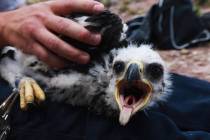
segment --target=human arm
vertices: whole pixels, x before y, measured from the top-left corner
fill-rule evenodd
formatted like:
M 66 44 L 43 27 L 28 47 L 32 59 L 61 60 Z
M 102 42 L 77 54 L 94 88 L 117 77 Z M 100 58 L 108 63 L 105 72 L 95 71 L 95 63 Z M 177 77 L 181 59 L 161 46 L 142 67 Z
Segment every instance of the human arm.
M 91 0 L 57 0 L 53 1 L 43 2 L 29 6 L 24 7 L 13 11 L 0 13 L 0 46 L 11 45 L 16 47 L 20 49 L 24 52 L 30 54 L 36 55 L 39 59 L 43 61 L 52 67 L 63 67 L 68 60 L 73 61 L 80 63 L 87 63 L 90 59 L 88 54 L 82 51 L 75 48 L 70 44 L 68 44 L 58 38 L 54 33 L 58 34 L 62 34 L 77 40 L 94 45 L 97 45 L 100 41 L 101 36 L 98 34 L 92 34 L 86 29 L 82 26 L 71 20 L 62 17 L 60 17 L 73 12 L 77 12 L 96 13 L 104 10 L 103 5 L 98 2 Z

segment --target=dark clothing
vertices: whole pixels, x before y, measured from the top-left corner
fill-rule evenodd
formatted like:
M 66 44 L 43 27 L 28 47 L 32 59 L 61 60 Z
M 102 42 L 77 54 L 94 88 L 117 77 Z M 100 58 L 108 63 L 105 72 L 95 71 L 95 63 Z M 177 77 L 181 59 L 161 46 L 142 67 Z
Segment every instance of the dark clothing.
M 12 113 L 11 124 L 12 129 L 11 134 L 8 140 L 21 140 L 25 139 L 30 140 L 44 140 L 48 139 L 53 140 L 100 140 L 141 140 L 139 139 L 146 140 L 210 140 L 210 126 L 209 122 L 210 114 L 209 107 L 210 109 L 210 83 L 192 78 L 173 74 L 172 78 L 173 80 L 173 92 L 167 103 L 162 103 L 158 106 L 148 111 L 148 116 L 140 112 L 124 127 L 119 125 L 118 121 L 103 117 L 90 112 L 86 108 L 78 107 L 73 107 L 69 105 L 61 103 L 56 103 L 48 101 L 41 107 L 34 108 L 33 110 L 25 112 L 22 111 L 18 108 L 19 104 L 18 101 Z M 1 95 L 1 99 L 4 98 L 11 92 L 7 84 L 1 81 L 0 83 Z
M 160 0 L 159 3 L 153 5 L 149 11 L 145 16 L 141 16 L 134 19 L 128 22 L 129 28 L 128 33 L 128 40 L 133 41 L 139 43 L 151 43 L 159 49 L 181 49 L 185 48 L 194 47 L 200 43 L 206 42 L 210 40 L 210 13 L 207 13 L 201 16 L 196 15 L 196 12 L 194 11 L 193 4 L 191 0 Z
M 24 4 L 25 0 L 0 0 L 0 12 L 4 11 L 13 10 Z

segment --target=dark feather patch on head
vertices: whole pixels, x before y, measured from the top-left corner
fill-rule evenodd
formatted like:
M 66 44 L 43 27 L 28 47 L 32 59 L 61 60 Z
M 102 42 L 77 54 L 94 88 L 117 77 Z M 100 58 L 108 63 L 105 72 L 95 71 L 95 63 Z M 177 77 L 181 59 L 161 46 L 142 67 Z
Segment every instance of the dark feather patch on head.
M 84 28 L 86 28 L 90 31 L 96 33 L 101 33 L 102 37 L 101 43 L 97 46 L 95 46 L 84 43 L 78 41 L 63 35 L 58 36 L 65 41 L 73 46 L 90 54 L 91 58 L 91 62 L 90 63 L 86 65 L 82 65 L 72 62 L 69 63 L 67 69 L 70 69 L 78 71 L 83 73 L 87 73 L 90 68 L 94 66 L 93 63 L 96 62 L 100 63 L 103 66 L 105 66 L 105 62 L 104 62 L 102 57 L 104 54 L 108 54 L 113 48 L 120 48 L 127 45 L 128 44 L 126 39 L 122 40 L 120 40 L 121 36 L 123 32 L 123 23 L 120 17 L 117 15 L 106 10 L 106 11 L 93 15 L 81 13 L 75 13 L 68 16 L 66 17 L 68 18 L 77 21 L 76 18 L 81 17 L 87 16 L 87 20 L 86 18 L 84 22 L 86 22 L 89 24 Z M 62 71 L 65 72 L 65 70 Z
M 110 51 L 112 49 L 121 47 L 121 45 L 126 43 L 126 40 L 120 41 L 121 34 L 123 31 L 123 23 L 120 17 L 117 15 L 108 11 L 104 11 L 104 12 L 97 14 L 94 15 L 80 14 L 77 13 L 69 16 L 66 18 L 74 19 L 78 17 L 81 17 L 81 15 L 86 16 L 90 16 L 84 22 L 93 23 L 85 27 L 86 28 L 90 31 L 96 33 L 101 33 L 102 31 L 102 38 L 101 42 L 98 46 L 94 46 L 84 43 L 80 42 L 65 36 L 61 35 L 61 37 L 63 40 L 79 49 L 88 52 L 90 55 L 92 60 L 97 59 L 104 53 L 106 53 Z

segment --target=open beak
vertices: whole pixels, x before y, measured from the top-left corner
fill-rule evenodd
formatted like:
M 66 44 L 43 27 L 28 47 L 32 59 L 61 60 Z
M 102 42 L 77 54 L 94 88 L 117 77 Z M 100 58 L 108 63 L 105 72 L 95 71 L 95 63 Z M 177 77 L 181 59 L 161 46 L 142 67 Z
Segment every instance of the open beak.
M 152 87 L 150 83 L 150 82 L 145 79 L 142 78 L 143 65 L 140 63 L 136 62 L 132 62 L 127 65 L 126 71 L 121 79 L 116 81 L 116 85 L 115 98 L 117 102 L 120 109 L 120 115 L 119 120 L 122 125 L 126 125 L 132 116 L 133 115 L 140 110 L 142 110 L 147 106 L 150 101 L 152 92 Z

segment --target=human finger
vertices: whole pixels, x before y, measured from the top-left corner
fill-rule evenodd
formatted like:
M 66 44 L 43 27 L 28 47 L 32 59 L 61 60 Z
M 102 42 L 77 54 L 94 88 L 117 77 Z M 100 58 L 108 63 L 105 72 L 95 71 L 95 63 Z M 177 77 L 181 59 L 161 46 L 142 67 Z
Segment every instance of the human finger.
M 64 35 L 82 42 L 87 43 L 93 45 L 97 45 L 99 44 L 101 40 L 101 36 L 100 34 L 92 33 L 85 28 L 81 25 L 73 21 L 66 18 L 61 17 L 52 15 L 54 16 L 51 16 L 44 21 L 46 22 L 45 25 L 51 30 L 52 30 L 57 33 Z
M 104 5 L 102 3 L 92 0 L 59 0 L 55 1 L 50 1 L 46 2 L 54 13 L 60 15 L 64 15 L 74 12 L 78 12 L 95 13 L 100 12 L 104 10 Z
M 57 55 L 66 59 L 69 60 L 84 64 L 88 62 L 89 60 L 90 59 L 88 54 L 87 53 L 77 49 L 58 38 L 58 37 L 46 29 L 44 28 L 40 28 L 33 33 L 33 37 L 43 45 L 49 50 L 56 54 Z

